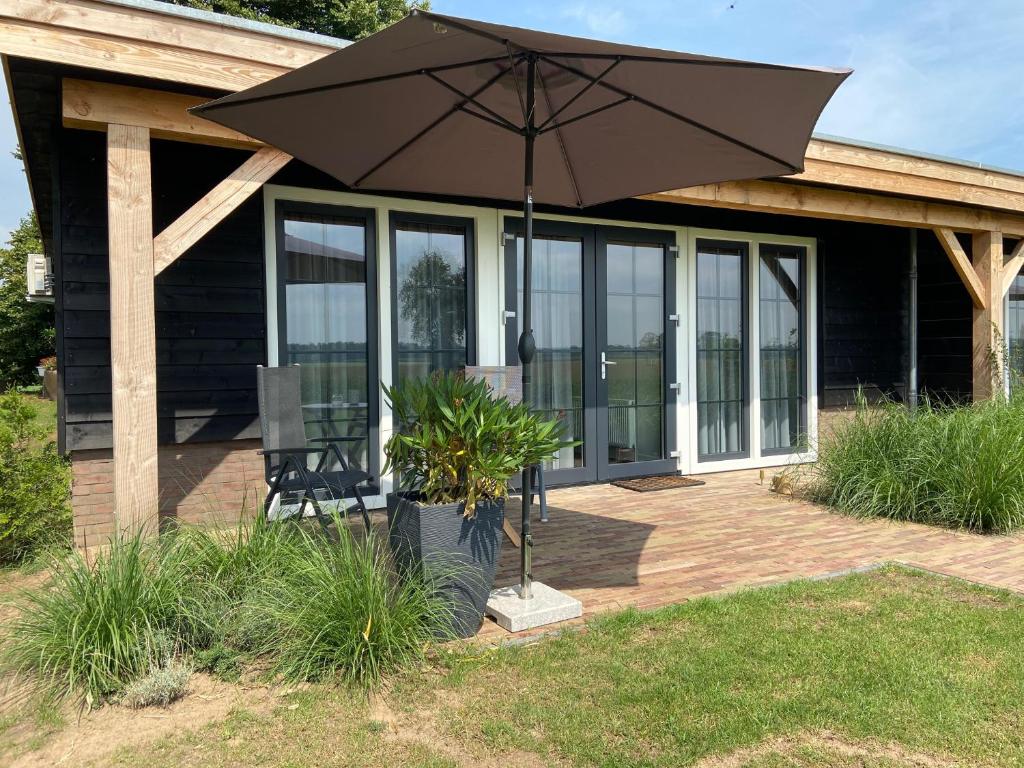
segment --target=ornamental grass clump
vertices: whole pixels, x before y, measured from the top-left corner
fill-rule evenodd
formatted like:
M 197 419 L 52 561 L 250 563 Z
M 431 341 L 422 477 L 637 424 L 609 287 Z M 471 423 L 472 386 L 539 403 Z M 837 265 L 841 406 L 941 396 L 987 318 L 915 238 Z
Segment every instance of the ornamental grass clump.
M 179 546 L 173 537 L 160 542 L 136 537 L 116 538 L 91 563 L 78 551 L 53 557 L 49 565 L 50 583 L 22 595 L 17 616 L 7 628 L 2 660 L 8 670 L 23 675 L 43 694 L 59 697 L 80 697 L 89 705 L 96 705 L 120 692 L 172 656 L 187 654 L 208 644 L 216 634 L 217 607 L 222 605 L 216 586 L 195 578 L 193 550 Z
M 524 467 L 536 465 L 550 458 L 558 450 L 575 444 L 562 441 L 563 424 L 556 420 L 546 420 L 531 411 L 525 403 L 513 405 L 504 397 L 494 397 L 487 382 L 466 377 L 461 373 L 447 372 L 424 378 L 407 380 L 398 387 L 384 387 L 386 397 L 399 427 L 384 446 L 387 462 L 384 472 L 396 471 L 405 490 L 415 492 L 425 504 L 434 505 L 465 502 L 465 516 L 474 517 L 476 503 L 507 498 L 509 480 Z
M 277 555 L 283 567 L 275 577 L 264 579 L 252 589 L 241 606 L 229 640 L 269 666 L 271 673 L 289 681 L 311 681 L 335 678 L 356 686 L 373 686 L 385 676 L 420 660 L 449 621 L 448 610 L 421 579 L 396 579 L 388 550 L 372 534 L 357 538 L 335 517 L 338 541 L 328 540 L 317 533 L 295 528 L 296 535 L 281 540 Z
M 1024 527 L 1024 397 L 1016 396 L 961 406 L 940 406 L 926 402 L 913 411 L 892 402 L 871 408 L 860 397 L 854 418 L 821 441 L 817 463 L 805 487 L 812 498 L 846 513 L 867 517 L 884 517 L 986 533 L 1005 533 Z

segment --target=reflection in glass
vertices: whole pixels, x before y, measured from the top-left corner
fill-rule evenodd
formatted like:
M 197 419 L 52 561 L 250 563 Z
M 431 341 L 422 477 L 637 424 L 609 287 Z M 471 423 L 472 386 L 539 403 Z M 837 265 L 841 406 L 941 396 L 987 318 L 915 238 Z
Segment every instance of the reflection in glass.
M 293 213 L 287 213 L 284 221 L 286 336 L 286 364 L 301 364 L 303 414 L 308 438 L 337 435 L 361 438 L 345 444 L 346 457 L 354 468 L 368 469 L 369 386 L 368 371 L 365 225 L 363 220 Z
M 548 418 L 561 420 L 564 425 L 564 439 L 583 441 L 584 437 L 583 379 L 583 245 L 579 238 L 533 237 L 532 283 L 532 320 L 537 350 L 531 369 L 531 382 L 525 387 L 524 396 L 534 409 Z M 545 467 L 553 469 L 583 466 L 583 444 L 562 450 Z M 516 339 L 522 331 L 523 287 L 520 277 L 518 288 Z M 517 275 L 523 275 L 523 237 L 516 237 Z
M 1006 336 L 1009 360 L 1007 365 L 1011 392 L 1019 392 L 1024 378 L 1024 274 L 1019 274 L 1014 278 L 1008 293 L 1008 309 L 1006 323 Z
M 396 287 L 398 382 L 411 377 L 422 377 L 438 370 L 455 370 L 467 364 L 467 261 L 465 228 L 436 224 L 402 223 L 396 227 L 395 238 Z
M 664 401 L 663 390 L 664 332 L 664 247 L 625 243 L 607 243 L 607 360 L 616 364 L 607 366 L 608 407 L 607 414 L 609 464 L 664 459 Z
M 759 271 L 760 399 L 762 430 L 762 449 L 767 452 L 781 452 L 800 448 L 806 431 L 804 408 L 805 401 L 801 325 L 802 248 L 762 245 L 760 249 Z
M 697 263 L 697 372 L 698 458 L 714 458 L 742 454 L 746 449 L 744 419 L 746 387 L 743 362 L 745 303 L 744 293 L 746 252 L 743 244 L 729 244 L 698 242 Z

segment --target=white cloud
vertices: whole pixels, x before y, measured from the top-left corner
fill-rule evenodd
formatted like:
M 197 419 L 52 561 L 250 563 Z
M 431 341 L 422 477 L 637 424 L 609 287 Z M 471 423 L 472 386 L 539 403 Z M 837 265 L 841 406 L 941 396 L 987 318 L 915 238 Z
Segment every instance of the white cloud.
M 582 23 L 588 35 L 611 39 L 621 39 L 630 26 L 625 13 L 619 7 L 593 3 L 578 3 L 567 7 L 561 12 L 561 17 Z

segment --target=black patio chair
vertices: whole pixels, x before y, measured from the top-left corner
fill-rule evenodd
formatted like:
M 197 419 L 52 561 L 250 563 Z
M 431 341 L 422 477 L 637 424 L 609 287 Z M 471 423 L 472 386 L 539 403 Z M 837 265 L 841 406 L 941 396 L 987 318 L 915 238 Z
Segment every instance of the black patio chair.
M 287 499 L 299 502 L 297 517 L 301 519 L 308 503 L 312 506 L 319 522 L 326 530 L 330 517 L 323 512 L 317 493 L 324 493 L 332 500 L 343 500 L 351 494 L 355 499 L 354 507 L 359 510 L 367 530 L 371 528 L 370 519 L 359 486 L 371 478 L 367 472 L 350 468 L 340 445 L 364 439 L 357 436 L 331 436 L 307 439 L 302 415 L 300 369 L 297 365 L 282 367 L 257 367 L 258 400 L 263 448 L 259 452 L 264 458 L 266 482 L 269 486 L 264 511 L 267 515 L 276 496 L 282 504 Z M 309 469 L 309 456 L 318 456 L 315 469 Z M 338 469 L 332 469 L 332 459 L 336 460 Z M 349 509 L 347 505 L 343 510 L 347 519 Z
M 498 397 L 504 397 L 513 405 L 521 403 L 523 398 L 522 369 L 518 366 L 468 366 L 463 367 L 467 378 L 482 380 L 488 383 L 493 393 Z M 531 491 L 530 504 L 534 502 L 534 489 L 540 498 L 540 520 L 544 523 L 549 521 L 543 465 L 530 466 L 531 478 Z

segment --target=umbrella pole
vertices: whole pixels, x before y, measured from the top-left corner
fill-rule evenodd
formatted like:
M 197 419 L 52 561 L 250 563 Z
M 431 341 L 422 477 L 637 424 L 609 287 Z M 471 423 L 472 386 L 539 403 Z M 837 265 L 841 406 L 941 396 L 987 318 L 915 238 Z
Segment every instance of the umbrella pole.
M 534 115 L 535 101 L 535 79 L 536 57 L 531 54 L 527 60 L 526 104 L 524 170 L 524 256 L 522 333 L 517 347 L 522 367 L 522 380 L 525 397 L 530 381 L 530 365 L 536 352 L 532 326 L 532 271 L 533 207 L 534 145 L 536 134 Z M 520 599 L 532 599 L 532 563 L 531 504 L 531 467 L 524 467 L 522 471 L 521 570 Z

